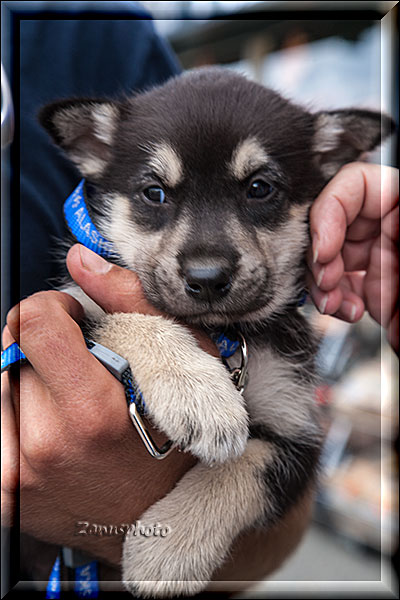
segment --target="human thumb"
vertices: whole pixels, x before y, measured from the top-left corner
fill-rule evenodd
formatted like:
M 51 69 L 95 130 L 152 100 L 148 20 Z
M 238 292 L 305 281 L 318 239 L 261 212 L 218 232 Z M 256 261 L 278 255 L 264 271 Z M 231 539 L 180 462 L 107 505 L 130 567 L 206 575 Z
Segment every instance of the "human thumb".
M 140 281 L 136 273 L 111 263 L 82 245 L 76 244 L 69 251 L 67 257 L 67 267 L 71 276 L 86 294 L 108 313 L 121 312 L 133 312 L 154 315 L 162 314 L 146 300 Z

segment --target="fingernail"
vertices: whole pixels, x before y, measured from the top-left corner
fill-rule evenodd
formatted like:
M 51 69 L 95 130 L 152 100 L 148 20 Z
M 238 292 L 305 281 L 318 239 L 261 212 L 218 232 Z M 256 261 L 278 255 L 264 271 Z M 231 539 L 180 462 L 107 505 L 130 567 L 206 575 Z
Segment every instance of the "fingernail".
M 326 313 L 325 312 L 328 299 L 328 295 L 326 294 L 321 301 L 318 307 L 319 312 L 322 314 Z
M 345 301 L 344 300 L 341 306 L 341 312 L 352 322 L 354 321 L 357 309 L 357 306 L 353 303 L 349 301 Z
M 316 283 L 318 287 L 319 287 L 321 283 L 324 276 L 325 270 L 325 268 L 322 268 L 317 278 Z
M 314 233 L 312 237 L 313 258 L 313 262 L 314 264 L 317 262 L 319 253 L 319 240 L 317 234 Z
M 79 247 L 80 256 L 82 265 L 85 269 L 98 274 L 103 274 L 107 273 L 110 269 L 112 265 L 106 261 L 100 256 L 85 247 L 86 246 L 81 245 Z

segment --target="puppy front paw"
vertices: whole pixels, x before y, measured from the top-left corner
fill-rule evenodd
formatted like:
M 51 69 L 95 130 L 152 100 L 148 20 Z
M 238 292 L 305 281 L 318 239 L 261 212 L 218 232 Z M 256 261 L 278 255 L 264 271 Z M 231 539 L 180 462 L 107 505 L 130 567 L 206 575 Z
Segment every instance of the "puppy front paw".
M 248 417 L 243 400 L 231 381 L 228 373 L 220 361 L 196 348 L 197 354 L 180 363 L 179 368 L 161 377 L 157 386 L 157 377 L 153 378 L 152 386 L 143 392 L 151 420 L 160 429 L 182 450 L 191 453 L 202 461 L 209 464 L 218 463 L 239 457 L 244 452 L 248 438 Z
M 194 596 L 202 591 L 208 582 L 190 581 L 163 580 L 157 581 L 146 580 L 140 581 L 129 581 L 123 580 L 124 587 L 135 597 L 150 598 L 171 598 L 183 596 L 186 597 Z
M 205 390 L 203 395 L 198 395 L 198 401 L 205 404 L 197 410 L 197 414 L 193 414 L 190 410 L 183 416 L 183 420 L 174 431 L 173 436 L 178 442 L 182 450 L 189 452 L 200 459 L 203 463 L 211 464 L 224 462 L 230 459 L 235 459 L 243 454 L 248 440 L 248 415 L 244 408 L 227 390 L 219 393 L 212 389 L 212 383 L 207 380 L 208 391 Z M 176 423 L 171 424 L 174 428 Z
M 165 537 L 151 535 L 143 535 L 143 531 L 151 531 L 151 527 L 143 525 L 154 523 L 160 518 L 152 506 L 140 519 L 142 530 L 135 530 L 127 534 L 123 547 L 122 576 L 124 587 L 136 597 L 151 598 L 167 598 L 179 596 L 191 596 L 201 592 L 208 583 L 211 573 L 204 569 L 201 550 L 198 546 L 199 540 L 186 540 L 190 536 L 183 525 L 184 520 L 177 509 L 174 514 L 162 515 L 162 522 L 168 524 L 168 532 Z
M 123 356 L 129 361 L 134 376 L 144 397 L 148 416 L 157 428 L 164 432 L 176 445 L 198 457 L 202 461 L 210 464 L 238 457 L 244 452 L 248 437 L 248 418 L 243 399 L 234 386 L 226 369 L 220 361 L 201 350 L 188 330 L 174 322 L 161 317 L 121 313 L 106 316 L 94 334 L 94 339 Z

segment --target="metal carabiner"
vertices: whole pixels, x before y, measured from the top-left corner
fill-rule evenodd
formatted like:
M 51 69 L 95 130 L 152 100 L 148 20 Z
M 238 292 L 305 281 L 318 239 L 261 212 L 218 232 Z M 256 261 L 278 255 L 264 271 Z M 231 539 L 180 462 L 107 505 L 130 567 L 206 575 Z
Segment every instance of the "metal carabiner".
M 129 406 L 129 415 L 137 431 L 147 450 L 153 458 L 160 460 L 169 455 L 174 448 L 173 442 L 169 440 L 160 448 L 156 445 L 146 428 L 140 415 L 137 407 L 135 403 L 131 403 Z
M 248 347 L 245 338 L 241 332 L 237 332 L 239 339 L 239 347 L 241 354 L 241 363 L 239 367 L 230 368 L 225 361 L 225 363 L 230 372 L 232 380 L 235 386 L 238 390 L 240 394 L 243 394 L 244 389 L 247 382 L 246 381 L 248 373 Z

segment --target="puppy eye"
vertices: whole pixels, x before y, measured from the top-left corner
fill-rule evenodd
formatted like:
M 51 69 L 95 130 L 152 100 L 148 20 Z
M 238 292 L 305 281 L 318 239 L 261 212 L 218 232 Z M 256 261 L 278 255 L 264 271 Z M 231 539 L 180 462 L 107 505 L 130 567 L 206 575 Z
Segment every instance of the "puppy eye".
M 159 186 L 150 186 L 143 191 L 145 197 L 153 203 L 161 204 L 165 203 L 166 199 L 166 196 L 164 190 Z
M 263 180 L 259 179 L 252 182 L 247 192 L 247 198 L 253 198 L 260 199 L 265 198 L 270 195 L 275 189 L 268 183 Z

